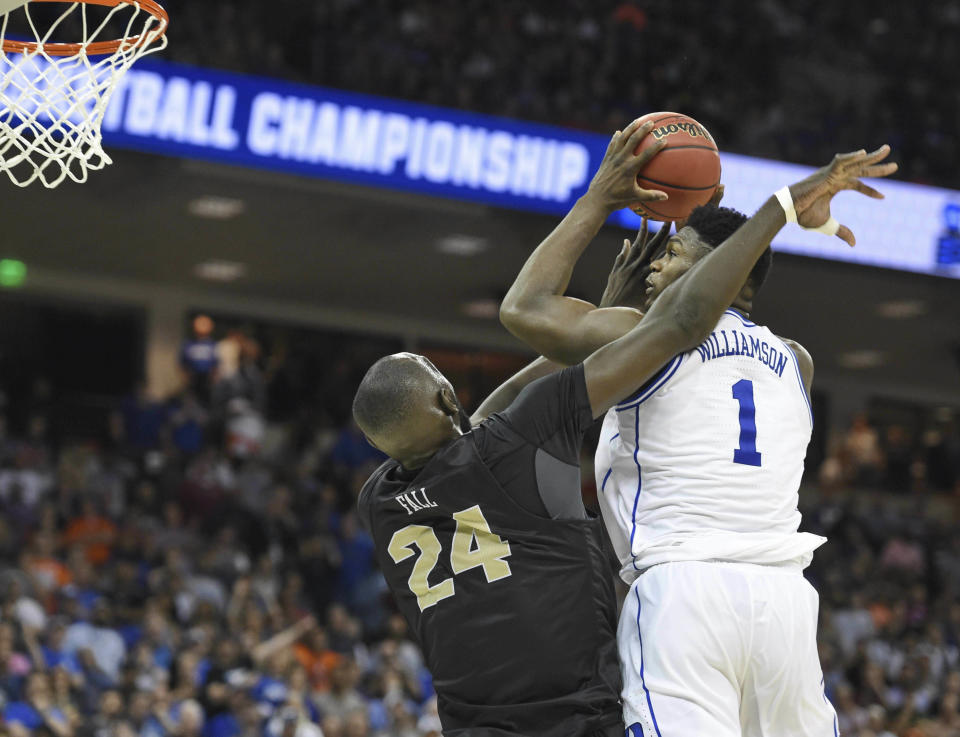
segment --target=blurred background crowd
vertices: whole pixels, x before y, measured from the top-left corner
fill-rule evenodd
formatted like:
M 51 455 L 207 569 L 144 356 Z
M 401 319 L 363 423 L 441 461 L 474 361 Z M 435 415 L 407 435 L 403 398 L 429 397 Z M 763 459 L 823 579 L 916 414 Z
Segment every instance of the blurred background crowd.
M 171 58 L 188 63 L 300 80 L 310 83 L 609 133 L 638 114 L 659 110 L 683 110 L 710 128 L 722 150 L 807 164 L 830 159 L 838 141 L 889 143 L 900 155 L 902 179 L 951 187 L 960 186 L 956 122 L 960 117 L 960 2 L 952 0 L 906 4 L 876 3 L 864 0 L 825 4 L 811 0 L 744 2 L 734 0 L 677 3 L 666 0 L 569 0 L 561 4 L 539 0 L 494 4 L 476 0 L 448 3 L 413 0 L 399 4 L 384 0 L 328 0 L 324 2 L 225 0 L 168 0 L 178 42 L 171 45 Z
M 380 457 L 349 422 L 349 400 L 372 355 L 393 349 L 374 339 L 341 338 L 327 374 L 313 373 L 308 355 L 260 343 L 253 330 L 216 326 L 210 316 L 198 315 L 180 354 L 184 391 L 160 402 L 139 390 L 112 408 L 98 434 L 73 433 L 42 381 L 18 401 L 7 401 L 0 422 L 0 695 L 5 733 L 83 737 L 421 737 L 440 734 L 430 676 L 375 567 L 372 542 L 353 514 L 358 489 Z M 960 436 L 952 417 L 941 413 L 917 436 L 898 426 L 879 427 L 864 414 L 825 441 L 824 461 L 808 472 L 806 528 L 831 538 L 807 573 L 822 593 L 821 646 L 827 691 L 838 708 L 841 733 L 857 737 L 900 735 L 942 737 L 960 734 L 960 540 L 954 533 L 960 489 Z M 464 399 L 473 405 L 490 386 L 478 379 Z M 596 492 L 586 480 L 583 498 L 592 505 Z M 592 448 L 584 447 L 584 465 L 589 468 Z
M 322 417 L 311 416 L 309 436 L 297 437 L 298 412 L 289 410 L 283 423 L 269 419 L 283 407 L 285 371 L 262 374 L 257 341 L 235 329 L 213 342 L 211 318 L 200 316 L 181 354 L 185 391 L 160 402 L 138 390 L 108 413 L 102 432 L 86 438 L 60 432 L 70 419 L 54 410 L 45 384 L 39 381 L 26 401 L 9 402 L 0 418 L 0 705 L 7 734 L 107 737 L 226 736 L 342 737 L 437 735 L 439 728 L 429 675 L 403 621 L 385 605 L 384 584 L 373 568 L 372 540 L 357 526 L 353 500 L 370 467 L 381 458 L 343 419 L 352 392 L 331 379 L 324 384 Z

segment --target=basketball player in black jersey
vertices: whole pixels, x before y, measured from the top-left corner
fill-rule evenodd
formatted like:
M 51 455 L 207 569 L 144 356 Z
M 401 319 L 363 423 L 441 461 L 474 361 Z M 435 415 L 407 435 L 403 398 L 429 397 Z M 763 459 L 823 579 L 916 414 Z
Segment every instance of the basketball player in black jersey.
M 448 737 L 574 737 L 624 735 L 619 696 L 621 686 L 615 639 L 617 614 L 611 576 L 603 553 L 601 521 L 587 517 L 579 497 L 578 451 L 583 432 L 612 405 L 631 394 L 673 356 L 702 342 L 741 288 L 756 261 L 787 219 L 775 199 L 664 291 L 639 325 L 575 366 L 561 370 L 541 358 L 495 392 L 467 422 L 450 383 L 425 357 L 404 353 L 383 358 L 370 368 L 355 396 L 354 417 L 369 440 L 391 457 L 369 479 L 358 498 L 361 517 L 373 535 L 380 567 L 424 653 L 433 676 L 444 733 Z M 639 189 L 635 175 L 660 148 L 632 154 L 649 128 L 635 122 L 614 136 L 587 193 L 545 242 L 559 263 L 571 263 L 613 210 L 643 200 L 663 199 L 660 193 Z

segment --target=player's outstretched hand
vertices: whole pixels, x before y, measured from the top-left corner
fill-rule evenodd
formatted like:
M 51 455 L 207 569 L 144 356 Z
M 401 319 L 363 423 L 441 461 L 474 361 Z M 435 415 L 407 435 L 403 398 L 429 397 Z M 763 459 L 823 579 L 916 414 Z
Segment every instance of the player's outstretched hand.
M 658 141 L 638 154 L 633 152 L 654 126 L 654 121 L 649 121 L 641 125 L 637 118 L 622 131 L 617 131 L 612 138 L 598 170 L 590 184 L 588 192 L 596 197 L 606 207 L 612 211 L 638 202 L 667 200 L 668 194 L 658 190 L 647 190 L 640 187 L 637 182 L 637 175 L 650 160 L 666 145 L 665 141 Z
M 725 185 L 720 183 L 708 203 L 708 205 L 719 206 L 725 194 Z M 683 229 L 686 225 L 689 218 L 689 217 L 677 220 L 674 224 L 677 232 Z
M 621 250 L 616 258 L 608 279 L 599 307 L 634 305 L 642 303 L 646 288 L 646 279 L 650 271 L 650 266 L 664 246 L 670 234 L 671 222 L 662 223 L 659 231 L 651 237 L 648 225 L 648 218 L 644 217 L 639 231 L 632 244 L 628 239 L 624 239 Z
M 805 228 L 816 229 L 831 222 L 830 204 L 832 197 L 842 190 L 852 190 L 876 199 L 883 199 L 883 194 L 862 182 L 860 178 L 876 178 L 889 176 L 897 171 L 898 165 L 892 162 L 881 163 L 890 154 L 890 146 L 884 145 L 870 154 L 864 150 L 836 155 L 831 163 L 800 182 L 789 187 L 797 217 L 798 224 Z M 855 246 L 855 237 L 848 227 L 839 223 L 835 234 L 851 246 Z

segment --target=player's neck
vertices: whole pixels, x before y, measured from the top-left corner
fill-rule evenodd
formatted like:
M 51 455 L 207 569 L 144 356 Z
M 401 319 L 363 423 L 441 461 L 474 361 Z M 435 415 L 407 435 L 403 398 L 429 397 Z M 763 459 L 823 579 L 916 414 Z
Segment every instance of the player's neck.
M 401 465 L 405 471 L 416 471 L 422 468 L 441 450 L 463 434 L 461 430 L 455 426 L 451 426 L 449 433 L 445 434 L 443 438 L 439 438 L 436 444 L 428 450 L 422 453 L 412 454 L 403 458 L 397 458 Z
M 752 310 L 752 299 L 747 298 L 741 294 L 734 301 L 731 305 L 731 308 L 739 312 L 745 317 L 749 317 Z

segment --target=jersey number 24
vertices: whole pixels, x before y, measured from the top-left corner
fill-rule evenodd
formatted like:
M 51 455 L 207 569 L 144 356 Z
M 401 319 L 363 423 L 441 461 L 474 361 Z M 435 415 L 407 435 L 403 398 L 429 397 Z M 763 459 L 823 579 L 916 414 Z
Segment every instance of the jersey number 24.
M 483 568 L 487 582 L 492 582 L 511 576 L 510 566 L 504 559 L 511 555 L 510 544 L 492 532 L 478 505 L 453 514 L 456 525 L 450 553 L 450 566 L 454 575 L 479 567 Z M 408 582 L 411 591 L 416 597 L 421 612 L 456 593 L 452 575 L 431 587 L 428 580 L 439 559 L 443 547 L 432 527 L 414 524 L 402 528 L 394 533 L 388 546 L 388 551 L 394 562 L 398 564 L 414 555 L 414 545 L 419 549 L 420 555 L 414 563 Z

